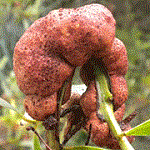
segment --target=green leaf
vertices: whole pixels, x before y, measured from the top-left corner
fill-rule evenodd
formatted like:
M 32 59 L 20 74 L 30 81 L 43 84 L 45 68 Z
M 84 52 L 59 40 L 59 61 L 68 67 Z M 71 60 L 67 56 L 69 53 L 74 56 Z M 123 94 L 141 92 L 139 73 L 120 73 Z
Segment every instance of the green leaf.
M 30 120 L 26 118 L 20 113 L 19 112 L 16 108 L 1 98 L 0 99 L 0 105 L 7 108 L 11 109 L 18 113 L 19 117 L 25 121 L 29 122 L 30 123 L 36 124 L 38 122 L 34 120 Z
M 76 147 L 66 147 L 62 149 L 65 150 L 109 150 L 111 149 L 98 148 L 99 147 L 87 146 L 78 146 Z
M 1 64 L 0 62 L 0 70 L 3 70 L 6 65 L 8 61 L 8 57 L 7 56 L 3 56 L 0 60 Z
M 125 132 L 123 133 L 127 136 L 150 136 L 150 119 L 141 124 L 133 128 L 132 129 Z
M 36 137 L 38 136 L 34 134 L 33 138 L 34 150 L 41 150 L 40 141 L 38 137 Z
M 0 99 L 0 105 L 7 108 L 11 109 L 17 112 L 18 113 L 19 113 L 17 109 L 13 106 L 1 98 Z

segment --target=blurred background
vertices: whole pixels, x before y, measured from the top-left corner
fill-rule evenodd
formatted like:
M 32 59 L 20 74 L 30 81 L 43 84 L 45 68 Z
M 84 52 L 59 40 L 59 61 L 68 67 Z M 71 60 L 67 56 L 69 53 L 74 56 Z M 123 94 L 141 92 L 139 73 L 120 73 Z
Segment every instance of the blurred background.
M 60 8 L 66 8 L 77 7 L 82 6 L 87 4 L 96 3 L 102 4 L 108 8 L 112 12 L 117 23 L 116 30 L 116 36 L 123 41 L 126 46 L 128 52 L 129 64 L 129 68 L 128 73 L 126 77 L 128 83 L 129 91 L 129 97 L 127 103 L 127 107 L 126 116 L 132 112 L 137 108 L 138 115 L 132 122 L 133 127 L 141 123 L 146 120 L 150 119 L 150 1 L 148 0 L 96 0 L 29 0 L 1 0 L 0 3 L 0 96 L 14 106 L 17 107 L 20 112 L 24 112 L 22 100 L 24 96 L 19 90 L 17 86 L 13 70 L 13 64 L 12 60 L 14 48 L 16 43 L 27 28 L 37 19 L 48 14 L 49 11 Z M 17 115 L 14 111 L 4 108 L 0 107 L 0 150 L 28 150 L 32 149 L 32 133 L 26 132 L 25 128 L 19 125 L 20 120 L 19 120 Z M 135 149 L 140 150 L 150 150 L 150 137 L 136 137 L 133 145 Z M 70 141 L 70 144 L 78 145 L 82 145 L 84 141 L 80 139 L 85 139 L 86 135 L 84 132 L 80 132 L 74 139 Z M 41 135 L 45 134 L 41 127 L 39 131 Z M 79 79 L 75 78 L 74 84 L 78 84 Z

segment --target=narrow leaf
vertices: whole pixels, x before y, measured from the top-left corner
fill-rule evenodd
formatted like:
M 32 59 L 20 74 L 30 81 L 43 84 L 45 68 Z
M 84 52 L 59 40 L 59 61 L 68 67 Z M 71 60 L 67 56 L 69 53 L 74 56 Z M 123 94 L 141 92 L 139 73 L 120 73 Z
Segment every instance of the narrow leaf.
M 132 129 L 125 132 L 123 133 L 127 136 L 150 136 L 150 119 L 141 124 L 133 128 Z
M 11 109 L 17 112 L 18 113 L 19 113 L 17 109 L 6 101 L 1 98 L 0 99 L 0 105 L 7 108 Z
M 8 57 L 6 56 L 2 56 L 4 57 L 0 59 L 0 63 L 1 61 L 0 66 L 0 70 L 3 70 L 6 65 L 8 61 Z
M 20 118 L 24 120 L 25 121 L 29 122 L 30 123 L 34 123 L 35 125 L 36 121 L 34 120 L 30 120 L 26 118 L 20 113 L 19 112 L 16 108 L 6 101 L 1 98 L 0 99 L 0 106 L 4 106 L 3 107 L 11 109 L 18 113 Z
M 33 140 L 34 144 L 33 142 L 34 146 L 34 150 L 41 150 L 40 141 L 38 137 L 36 137 L 38 136 L 34 134 L 33 138 L 34 142 Z
M 99 147 L 87 146 L 78 146 L 76 147 L 66 147 L 62 149 L 65 150 L 109 150 L 111 149 L 98 148 Z

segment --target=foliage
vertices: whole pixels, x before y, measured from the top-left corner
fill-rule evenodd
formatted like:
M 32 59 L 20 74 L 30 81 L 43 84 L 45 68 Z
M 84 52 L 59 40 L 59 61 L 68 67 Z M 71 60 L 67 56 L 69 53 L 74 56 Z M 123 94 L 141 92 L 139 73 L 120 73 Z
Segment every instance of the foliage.
M 130 130 L 125 132 L 124 134 L 128 136 L 133 136 L 131 135 L 138 136 L 149 136 L 150 134 L 150 120 L 145 121 L 147 122 L 142 123 L 142 124 L 137 126 Z
M 117 27 L 116 36 L 122 40 L 125 44 L 127 48 L 129 60 L 129 69 L 128 73 L 126 77 L 128 82 L 129 92 L 129 97 L 127 109 L 127 115 L 137 109 L 139 113 L 136 120 L 132 123 L 135 125 L 140 124 L 141 122 L 149 119 L 148 115 L 149 115 L 150 110 L 149 106 L 150 102 L 150 55 L 149 51 L 150 47 L 150 31 L 148 23 L 149 19 L 148 9 L 149 3 L 148 1 L 139 0 L 133 1 L 129 0 L 121 1 L 114 0 L 113 2 L 109 0 L 94 1 L 76 0 L 19 0 L 1 0 L 0 5 L 0 19 L 1 17 L 0 28 L 1 32 L 0 33 L 0 93 L 1 97 L 5 99 L 12 105 L 16 108 L 23 114 L 24 111 L 23 108 L 22 100 L 24 96 L 18 89 L 13 71 L 13 53 L 14 47 L 16 43 L 25 30 L 37 19 L 45 15 L 50 11 L 62 7 L 76 7 L 92 3 L 100 3 L 106 6 L 112 11 L 117 22 Z M 0 117 L 0 125 L 2 130 L 6 131 L 6 133 L 1 133 L 5 135 L 0 138 L 0 144 L 2 148 L 4 148 L 7 143 L 11 149 L 12 144 L 16 149 L 31 148 L 32 146 L 31 139 L 32 141 L 32 133 L 26 131 L 24 127 L 20 126 L 20 118 L 17 113 L 11 110 L 0 107 L 1 116 Z M 146 142 L 146 137 L 144 142 L 140 138 L 136 140 L 134 145 L 140 149 L 142 148 L 139 143 Z M 42 129 L 42 127 L 37 128 L 42 136 L 45 134 Z M 74 136 L 78 139 L 82 137 L 83 133 L 78 136 Z M 149 145 L 145 146 L 145 150 Z M 28 122 L 25 126 L 29 125 Z M 76 80 L 75 83 L 79 83 Z M 8 138 L 3 138 L 6 136 Z

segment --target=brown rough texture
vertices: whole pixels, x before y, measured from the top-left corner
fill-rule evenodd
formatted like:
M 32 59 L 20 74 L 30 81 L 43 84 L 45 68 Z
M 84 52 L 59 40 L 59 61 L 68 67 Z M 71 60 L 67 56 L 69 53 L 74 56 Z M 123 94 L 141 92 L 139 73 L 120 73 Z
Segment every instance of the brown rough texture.
M 123 118 L 125 113 L 125 106 L 126 108 L 125 104 L 126 103 L 123 104 L 116 110 L 114 114 L 116 119 L 118 122 L 122 121 Z
M 114 75 L 110 76 L 111 90 L 113 97 L 114 104 L 116 109 L 118 108 L 127 100 L 128 96 L 128 90 L 126 81 L 124 77 L 123 76 L 119 76 Z
M 84 127 L 88 132 L 90 124 L 92 124 L 91 138 L 96 145 L 111 147 L 111 148 L 118 147 L 116 139 L 110 134 L 109 126 L 105 121 L 101 121 L 96 115 L 97 101 L 96 87 L 94 79 L 94 70 L 93 66 L 103 67 L 106 71 L 104 72 L 109 76 L 111 91 L 113 95 L 115 108 L 115 117 L 118 122 L 122 120 L 125 110 L 125 105 L 124 103 L 128 95 L 126 81 L 124 77 L 128 68 L 128 63 L 126 50 L 124 44 L 119 39 L 115 38 L 115 25 L 116 23 L 110 11 L 105 7 L 99 4 L 91 4 L 79 8 L 71 9 L 65 9 L 53 10 L 46 16 L 35 21 L 25 32 L 16 45 L 14 53 L 14 69 L 19 87 L 26 96 L 24 103 L 24 107 L 31 117 L 42 122 L 57 111 L 57 92 L 62 86 L 65 80 L 70 79 L 64 96 L 62 109 L 70 108 L 72 106 L 78 105 L 77 109 L 75 109 L 68 114 L 68 121 L 67 128 L 65 131 L 65 135 L 72 131 L 72 126 L 77 127 L 79 125 Z M 71 81 L 73 76 L 74 70 L 76 66 L 82 66 L 81 71 L 81 77 L 88 87 L 85 93 L 81 97 L 78 95 L 73 95 L 71 99 L 70 98 Z
M 68 81 L 66 87 L 65 88 L 64 97 L 63 95 L 62 106 L 64 104 L 70 99 L 71 95 L 71 90 L 72 82 L 75 70 L 74 68 L 72 75 L 66 80 Z
M 100 52 L 96 54 L 95 55 L 95 59 L 94 57 L 88 60 L 82 67 L 80 71 L 80 75 L 84 83 L 87 85 L 95 78 L 94 74 L 95 68 L 94 70 L 93 66 L 102 67 L 105 69 L 105 72 L 109 77 L 111 91 L 113 95 L 114 100 L 114 104 L 116 109 L 120 107 L 127 99 L 128 95 L 128 91 L 127 84 L 125 78 L 125 74 L 127 73 L 128 65 L 127 54 L 126 49 L 123 43 L 119 39 L 115 38 L 111 49 L 106 49 L 106 52 L 104 56 L 102 58 Z
M 104 57 L 102 57 L 102 61 L 104 62 L 105 67 L 106 67 L 108 72 L 110 76 L 113 75 L 119 75 L 117 76 L 121 75 L 123 76 L 127 73 L 128 67 L 128 63 L 127 52 L 125 46 L 122 41 L 116 38 L 115 38 L 112 46 L 111 49 L 106 49 L 106 52 Z M 99 55 L 94 55 L 98 58 L 101 58 L 100 53 Z
M 97 117 L 96 113 L 94 112 L 92 112 L 90 117 L 86 124 L 86 126 L 84 126 L 84 129 L 88 131 L 89 129 L 90 123 L 92 126 L 91 135 L 91 139 L 97 146 L 110 148 L 113 149 L 120 149 L 120 148 L 119 144 L 117 140 L 113 135 L 110 130 L 108 124 L 105 122 L 100 121 Z M 122 131 L 126 131 L 132 128 L 131 127 L 128 123 L 127 125 L 125 125 L 121 126 L 122 130 Z M 134 138 L 132 135 L 131 137 L 127 137 L 128 141 L 131 143 L 133 142 Z M 122 119 L 121 117 L 118 121 L 122 120 Z
M 57 104 L 57 94 L 56 92 L 52 95 L 47 97 L 43 97 L 34 95 L 27 95 L 24 101 L 24 106 L 29 115 L 34 119 L 41 121 L 44 121 L 46 117 L 48 117 L 50 115 L 55 113 L 56 112 Z
M 84 128 L 88 131 L 89 129 L 90 123 L 92 126 L 91 135 L 91 139 L 95 139 L 96 138 L 100 140 L 100 141 L 108 137 L 109 135 L 109 128 L 107 122 L 103 122 L 99 120 L 96 114 L 96 112 L 92 112 L 94 113 L 91 113 L 90 117 L 86 124 Z
M 92 53 L 97 50 L 101 49 L 103 50 L 108 47 L 111 47 L 115 34 L 115 21 L 110 11 L 105 7 L 99 4 L 86 5 L 86 6 L 75 9 L 62 9 L 52 11 L 46 16 L 35 21 L 27 30 L 19 41 L 14 51 L 18 51 L 22 53 L 26 53 L 26 56 L 28 52 L 31 55 L 30 51 L 32 51 L 32 55 L 34 58 L 36 54 L 39 58 L 38 53 L 44 56 L 47 55 L 47 56 L 52 52 L 59 55 L 64 57 L 67 61 L 73 65 L 78 66 L 82 65 L 90 58 Z M 27 59 L 23 57 L 22 60 Z M 33 56 L 33 52 L 35 55 Z M 16 59 L 16 57 L 13 58 Z
M 85 6 L 73 9 L 63 9 L 55 10 L 51 12 L 47 15 L 47 19 L 49 20 L 53 20 L 53 32 L 55 32 L 55 37 L 57 34 L 56 41 L 57 43 L 59 48 L 55 48 L 58 50 L 52 49 L 51 50 L 53 51 L 60 54 L 66 58 L 70 63 L 76 66 L 80 66 L 84 64 L 90 57 L 93 52 L 99 50 L 99 49 L 103 50 L 107 48 L 111 47 L 115 34 L 115 25 L 116 23 L 111 13 L 107 8 L 102 5 L 98 4 L 92 4 L 90 5 L 85 5 Z
M 88 118 L 91 114 L 91 113 L 96 111 L 97 105 L 97 95 L 95 81 L 91 81 L 91 82 L 87 88 L 86 92 L 84 92 L 80 99 L 80 105 L 82 108 L 84 113 Z
M 81 96 L 80 101 L 80 106 L 81 106 L 83 111 L 85 115 L 85 116 L 89 118 L 91 114 L 92 113 L 97 111 L 97 99 L 96 86 L 95 81 L 91 81 L 90 84 L 89 84 L 87 89 L 83 95 Z M 117 121 L 121 121 L 124 115 L 125 111 L 125 104 L 122 104 L 115 112 L 114 114 L 116 118 Z
M 96 137 L 91 140 L 98 146 L 102 146 L 105 147 L 106 145 L 107 148 L 114 149 L 121 149 L 117 140 L 112 134 L 113 133 L 109 134 L 109 136 L 102 140 L 99 139 L 99 137 Z M 129 136 L 130 137 L 127 137 L 128 140 L 131 144 L 134 140 L 134 137 L 133 136 Z M 128 125 L 125 125 L 125 129 L 122 130 L 125 131 L 132 129 L 131 128 L 131 127 L 128 123 Z
M 35 34 L 27 34 L 24 38 L 24 35 L 17 44 L 15 48 L 14 57 L 14 70 L 17 80 L 18 85 L 21 90 L 24 94 L 36 94 L 44 96 L 53 94 L 55 92 L 61 87 L 63 83 L 72 72 L 73 71 L 73 67 L 72 67 L 66 63 L 61 59 L 59 57 L 52 54 L 46 54 L 46 52 L 42 49 L 42 45 L 40 42 L 40 36 L 39 36 Z

